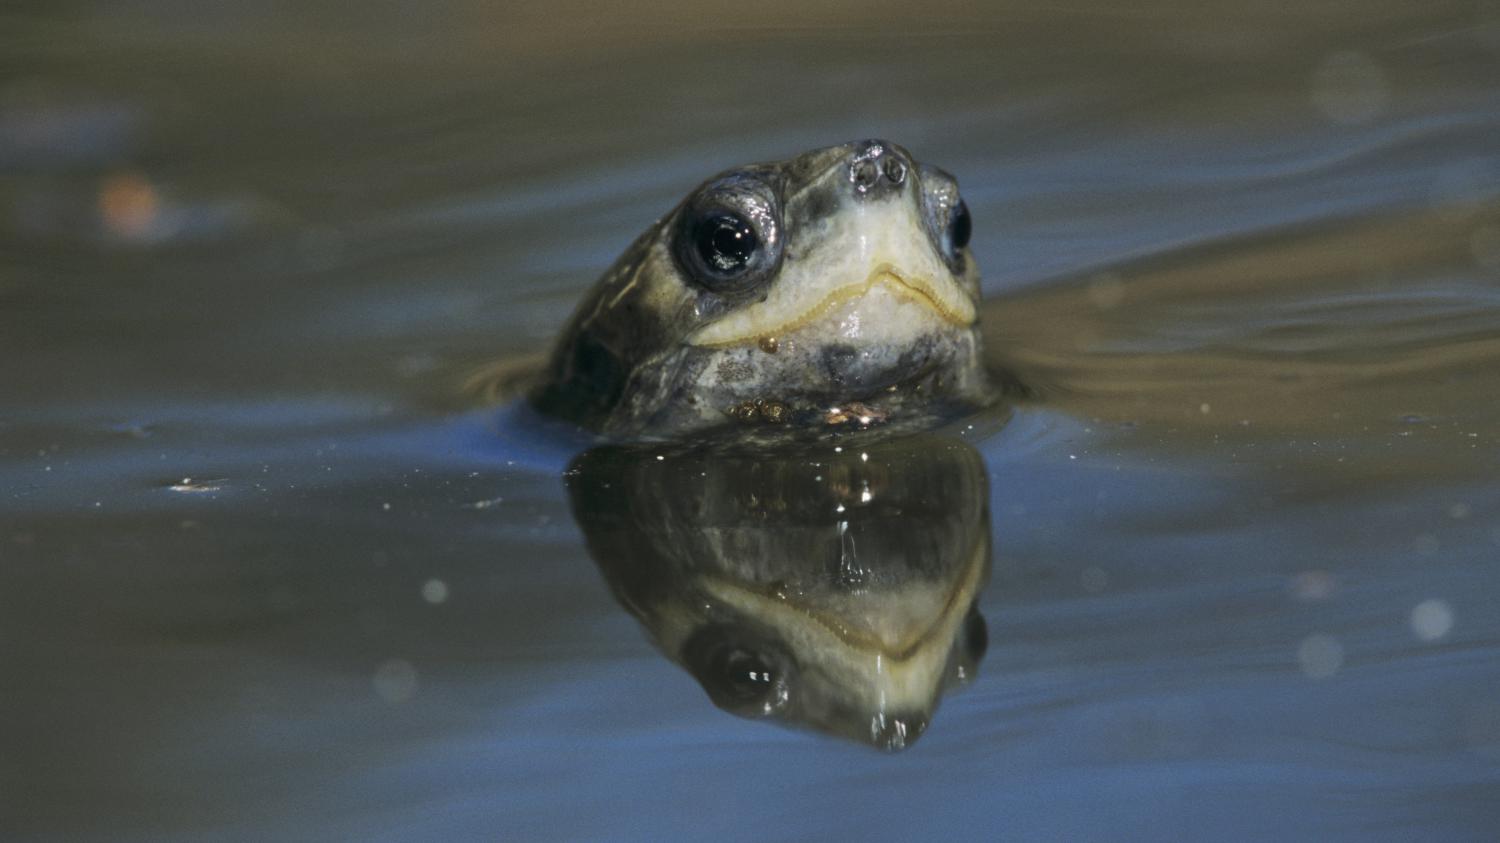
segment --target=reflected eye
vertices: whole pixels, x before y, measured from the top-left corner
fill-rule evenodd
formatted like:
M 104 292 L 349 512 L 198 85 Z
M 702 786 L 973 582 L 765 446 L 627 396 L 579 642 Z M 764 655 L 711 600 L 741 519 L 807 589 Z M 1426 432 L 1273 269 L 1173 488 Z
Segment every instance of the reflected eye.
M 755 654 L 739 648 L 729 648 L 721 652 L 715 667 L 727 692 L 742 702 L 751 702 L 764 699 L 774 690 L 776 678 L 771 667 Z
M 707 266 L 716 271 L 727 274 L 737 273 L 749 264 L 759 246 L 759 240 L 752 225 L 745 219 L 736 214 L 724 213 L 710 216 L 702 220 L 696 228 L 694 240 L 699 254 Z
M 683 662 L 703 686 L 716 705 L 744 716 L 767 716 L 775 713 L 787 703 L 790 675 L 796 668 L 778 645 L 748 630 L 728 624 L 714 624 L 699 630 L 686 641 L 681 652 Z
M 969 244 L 972 231 L 972 224 L 970 214 L 965 202 L 961 199 L 952 212 L 950 217 L 948 237 L 952 248 L 955 253 L 959 252 Z

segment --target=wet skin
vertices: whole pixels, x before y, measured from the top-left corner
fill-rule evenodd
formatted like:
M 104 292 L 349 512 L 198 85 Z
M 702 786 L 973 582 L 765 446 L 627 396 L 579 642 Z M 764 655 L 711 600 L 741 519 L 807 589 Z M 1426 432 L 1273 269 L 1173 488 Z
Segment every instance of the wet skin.
M 967 248 L 971 223 L 953 177 L 885 141 L 861 141 L 809 152 L 784 161 L 736 168 L 708 180 L 638 238 L 586 297 L 558 340 L 536 403 L 545 410 L 616 437 L 663 437 L 728 425 L 766 425 L 798 428 L 865 427 L 891 423 L 910 426 L 990 402 L 993 392 L 983 366 L 978 321 L 979 273 Z

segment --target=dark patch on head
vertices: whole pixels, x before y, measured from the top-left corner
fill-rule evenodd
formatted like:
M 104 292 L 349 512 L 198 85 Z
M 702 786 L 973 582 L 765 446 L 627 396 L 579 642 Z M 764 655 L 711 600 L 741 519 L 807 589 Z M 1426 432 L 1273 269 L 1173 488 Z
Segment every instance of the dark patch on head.
M 859 356 L 859 350 L 852 345 L 844 344 L 830 344 L 821 350 L 821 359 L 822 365 L 830 380 L 835 384 L 843 384 L 850 375 L 850 370 L 855 364 Z
M 537 403 L 545 410 L 566 415 L 587 417 L 612 410 L 622 398 L 629 372 L 623 361 L 610 349 L 593 336 L 583 332 L 575 337 L 570 354 L 563 359 L 558 377 L 537 397 Z
M 841 205 L 834 193 L 828 190 L 812 190 L 803 194 L 801 200 L 794 209 L 796 217 L 789 233 L 794 242 L 799 232 L 798 226 L 815 224 L 828 219 L 837 213 Z

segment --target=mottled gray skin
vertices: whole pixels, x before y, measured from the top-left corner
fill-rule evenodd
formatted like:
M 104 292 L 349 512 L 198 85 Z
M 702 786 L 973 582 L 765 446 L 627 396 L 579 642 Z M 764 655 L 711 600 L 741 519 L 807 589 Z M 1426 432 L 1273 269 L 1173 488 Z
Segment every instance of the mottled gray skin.
M 882 141 L 863 141 L 813 151 L 785 161 L 741 167 L 712 178 L 637 238 L 582 302 L 558 340 L 537 403 L 544 410 L 599 432 L 622 437 L 666 436 L 728 424 L 768 424 L 801 429 L 929 418 L 987 403 L 993 394 L 984 371 L 974 304 L 979 298 L 978 270 L 966 249 L 943 248 L 959 200 L 956 181 L 943 171 L 916 163 L 905 150 Z M 703 281 L 690 256 L 694 221 L 712 204 L 729 204 L 757 220 L 768 261 L 758 283 L 725 289 Z M 864 298 L 846 291 L 875 268 L 849 256 L 850 245 L 897 265 L 933 294 L 923 297 L 893 283 Z M 767 317 L 765 336 L 695 345 L 715 323 L 778 306 L 781 323 Z M 816 302 L 822 283 L 846 283 L 836 301 L 787 330 L 785 318 L 799 303 L 777 304 L 803 293 Z M 756 402 L 776 408 L 774 413 L 742 412 Z M 829 411 L 852 404 L 858 412 L 840 415 Z

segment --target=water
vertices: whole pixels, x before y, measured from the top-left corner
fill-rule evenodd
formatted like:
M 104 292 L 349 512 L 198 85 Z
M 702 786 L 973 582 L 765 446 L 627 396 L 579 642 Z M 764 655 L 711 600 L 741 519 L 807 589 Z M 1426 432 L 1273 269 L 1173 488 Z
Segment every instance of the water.
M 1490 3 L 1007 7 L 870 5 L 607 10 L 580 3 L 513 9 L 461 2 L 265 7 L 147 0 L 0 11 L 0 660 L 8 680 L 0 707 L 0 825 L 7 839 L 1035 839 L 1493 839 L 1500 827 L 1499 486 L 1500 286 L 1500 9 Z M 978 602 L 990 644 L 972 682 L 946 695 L 920 742 L 900 754 L 730 716 L 656 649 L 588 552 L 563 475 L 581 444 L 515 410 L 484 408 L 460 388 L 476 368 L 537 353 L 612 256 L 699 179 L 723 167 L 862 136 L 888 136 L 959 175 L 977 224 L 973 245 L 993 301 L 984 315 L 993 356 L 1035 390 L 999 431 L 957 432 L 983 465 L 993 566 Z

